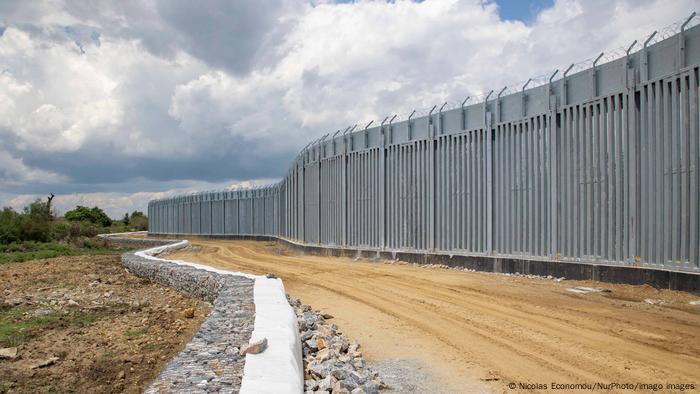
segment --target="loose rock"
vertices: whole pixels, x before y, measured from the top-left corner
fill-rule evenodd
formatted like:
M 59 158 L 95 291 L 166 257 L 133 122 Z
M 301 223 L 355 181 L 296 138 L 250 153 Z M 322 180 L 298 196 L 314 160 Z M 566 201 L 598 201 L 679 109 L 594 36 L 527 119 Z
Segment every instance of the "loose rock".
M 44 360 L 40 361 L 37 363 L 31 366 L 31 369 L 35 369 L 47 367 L 52 365 L 56 363 L 59 359 L 59 358 L 54 356 Z
M 362 357 L 359 343 L 355 341 L 351 343 L 344 337 L 335 324 L 327 324 L 326 320 L 334 316 L 315 311 L 308 305 L 304 305 L 296 298 L 288 297 L 289 303 L 294 308 L 297 318 L 302 344 L 302 351 L 306 378 L 305 385 L 305 393 L 333 393 L 360 394 L 377 393 L 380 387 L 385 387 L 375 371 L 368 367 L 366 362 Z
M 267 345 L 267 338 L 261 338 L 263 339 L 253 342 L 249 343 L 247 346 L 243 347 L 240 351 L 240 355 L 243 356 L 247 354 L 257 354 L 262 352 L 266 349 Z
M 0 349 L 0 359 L 13 359 L 17 358 L 18 352 L 18 348 L 16 347 L 11 347 L 9 348 L 4 348 Z

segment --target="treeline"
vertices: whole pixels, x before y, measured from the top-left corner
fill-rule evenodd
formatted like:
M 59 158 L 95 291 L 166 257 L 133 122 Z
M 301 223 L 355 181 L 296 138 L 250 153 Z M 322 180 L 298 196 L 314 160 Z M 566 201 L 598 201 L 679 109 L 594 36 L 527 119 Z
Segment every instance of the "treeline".
M 99 207 L 88 208 L 83 206 L 79 206 L 65 213 L 64 217 L 55 217 L 51 210 L 50 203 L 42 200 L 37 200 L 18 212 L 7 206 L 0 211 L 0 244 L 20 243 L 29 241 L 42 242 L 64 241 L 84 237 L 93 237 L 100 233 L 111 233 L 147 230 L 148 222 L 146 215 L 139 211 L 125 214 L 121 220 L 113 220 Z

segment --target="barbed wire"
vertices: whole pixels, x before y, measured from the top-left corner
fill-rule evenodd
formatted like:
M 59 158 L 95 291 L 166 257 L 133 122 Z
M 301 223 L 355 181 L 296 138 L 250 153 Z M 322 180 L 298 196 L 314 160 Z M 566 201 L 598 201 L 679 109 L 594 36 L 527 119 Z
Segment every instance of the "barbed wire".
M 653 37 L 647 45 L 652 45 L 680 33 L 683 24 L 687 22 L 685 30 L 700 24 L 700 15 L 695 14 L 690 19 L 687 17 L 677 21 L 659 30 Z M 601 52 L 602 56 L 598 61 L 596 66 L 600 66 L 617 60 L 623 58 L 629 54 L 636 53 L 642 46 L 643 39 L 635 41 L 631 46 L 626 48 L 621 46 Z M 567 74 L 569 76 L 592 68 L 594 62 L 598 56 L 594 56 L 574 63 Z M 408 112 L 400 113 L 398 118 L 405 120 L 413 113 L 412 119 L 419 117 L 428 115 L 433 106 L 417 108 Z M 528 90 L 548 84 L 551 73 L 532 77 L 527 87 Z M 518 82 L 507 85 L 501 97 L 520 92 L 527 81 L 526 79 Z M 477 94 L 467 94 L 463 97 L 471 97 L 466 106 L 482 103 L 491 90 L 487 90 Z M 463 102 L 455 99 L 447 99 L 447 105 L 443 108 L 443 112 L 461 107 Z M 561 69 L 552 80 L 552 82 L 559 81 L 564 77 Z M 492 94 L 488 100 L 495 99 L 500 89 L 494 89 Z M 438 109 L 442 104 L 441 102 L 437 107 L 433 113 L 437 113 Z

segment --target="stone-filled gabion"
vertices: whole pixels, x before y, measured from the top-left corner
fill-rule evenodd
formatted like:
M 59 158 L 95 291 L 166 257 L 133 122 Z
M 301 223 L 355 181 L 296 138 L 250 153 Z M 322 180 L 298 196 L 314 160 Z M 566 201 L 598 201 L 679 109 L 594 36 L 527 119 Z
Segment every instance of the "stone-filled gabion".
M 174 242 L 171 240 L 167 240 L 147 238 L 137 238 L 123 237 L 116 234 L 115 235 L 107 234 L 102 234 L 97 236 L 104 240 L 114 247 L 134 249 L 140 249 L 160 246 L 172 243 Z
M 240 390 L 245 360 L 245 356 L 240 356 L 239 349 L 248 343 L 254 326 L 255 312 L 253 293 L 254 280 L 243 276 L 225 275 L 174 263 L 143 258 L 132 252 L 122 254 L 122 261 L 127 270 L 138 276 L 146 278 L 212 303 L 213 308 L 210 314 L 189 343 L 185 347 L 174 359 L 169 362 L 157 378 L 144 392 L 149 393 L 172 392 L 205 393 L 213 392 L 224 393 L 234 393 Z M 150 246 L 158 246 L 171 243 L 174 241 L 139 239 L 131 245 Z M 123 242 L 126 238 L 106 237 L 109 242 Z

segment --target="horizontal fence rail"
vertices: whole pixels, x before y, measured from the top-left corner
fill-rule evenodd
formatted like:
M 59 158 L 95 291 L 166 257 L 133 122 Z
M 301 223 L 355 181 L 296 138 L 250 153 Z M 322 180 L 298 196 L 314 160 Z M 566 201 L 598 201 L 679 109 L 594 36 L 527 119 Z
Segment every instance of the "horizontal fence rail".
M 487 96 L 483 102 L 397 122 L 393 121 L 359 131 L 340 132 L 309 145 L 300 154 L 279 184 L 255 189 L 204 192 L 149 202 L 149 232 L 160 234 L 233 235 L 269 235 L 308 244 L 385 251 L 408 251 L 624 265 L 700 273 L 699 187 L 700 123 L 699 100 L 700 26 L 695 26 L 620 58 L 514 94 Z

